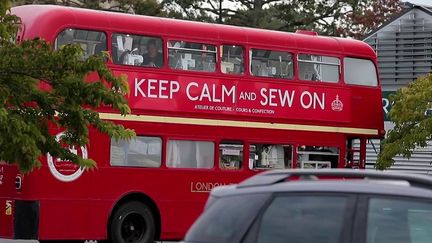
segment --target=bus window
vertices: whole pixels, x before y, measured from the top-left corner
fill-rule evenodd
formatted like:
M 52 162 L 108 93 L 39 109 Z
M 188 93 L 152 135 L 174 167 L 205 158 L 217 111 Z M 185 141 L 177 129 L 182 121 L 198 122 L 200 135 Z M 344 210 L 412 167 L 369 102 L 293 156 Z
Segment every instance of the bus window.
M 114 166 L 155 167 L 160 167 L 161 163 L 162 151 L 162 142 L 161 138 L 157 137 L 152 137 L 138 136 L 128 141 L 123 140 L 115 141 L 115 139 L 111 139 L 110 158 L 110 164 Z
M 112 35 L 112 50 L 113 62 L 116 64 L 130 65 L 139 66 L 143 66 L 157 68 L 161 68 L 163 65 L 163 56 L 162 39 L 160 38 L 137 35 L 123 34 L 116 34 L 118 33 Z
M 324 168 L 336 168 L 338 164 L 339 154 L 339 148 L 335 147 L 311 146 L 306 146 L 305 145 L 297 147 L 297 168 L 313 168 L 317 169 Z
M 213 168 L 214 164 L 214 142 L 204 141 L 177 140 L 176 140 L 169 140 L 167 147 L 167 159 L 166 163 L 167 167 L 178 168 Z
M 298 58 L 299 72 L 299 79 L 303 80 L 307 80 L 328 82 L 337 83 L 339 79 L 340 62 L 338 58 L 334 57 L 326 56 L 315 55 L 305 54 L 299 54 Z
M 273 169 L 292 168 L 292 145 L 265 144 L 251 144 L 250 146 L 249 169 Z
M 85 59 L 92 55 L 96 55 L 102 52 L 107 50 L 106 38 L 106 34 L 102 32 L 96 31 L 87 30 L 75 29 L 68 28 L 59 33 L 55 41 L 55 50 L 59 49 L 63 46 L 69 44 L 79 44 L 82 48 L 84 52 L 83 59 Z
M 219 165 L 221 169 L 233 170 L 237 170 L 241 168 L 243 160 L 243 143 L 239 141 L 222 141 L 219 145 Z
M 243 47 L 234 45 L 223 45 L 219 48 L 221 48 L 221 53 L 222 57 L 221 62 L 221 71 L 222 73 L 233 74 L 243 74 L 244 72 L 244 52 Z
M 287 79 L 293 79 L 293 56 L 291 53 L 278 51 L 263 50 L 255 49 L 251 49 L 250 52 L 251 61 L 250 66 L 251 74 L 254 76 L 269 77 L 273 77 Z
M 350 84 L 362 85 L 369 86 L 377 86 L 378 82 L 377 81 L 376 69 L 374 63 L 370 60 L 356 58 L 346 57 L 344 60 L 344 77 L 345 83 Z
M 210 72 L 215 72 L 216 54 L 216 47 L 213 45 L 201 43 L 197 43 L 180 41 L 168 41 L 169 62 L 169 66 L 174 69 L 188 70 Z

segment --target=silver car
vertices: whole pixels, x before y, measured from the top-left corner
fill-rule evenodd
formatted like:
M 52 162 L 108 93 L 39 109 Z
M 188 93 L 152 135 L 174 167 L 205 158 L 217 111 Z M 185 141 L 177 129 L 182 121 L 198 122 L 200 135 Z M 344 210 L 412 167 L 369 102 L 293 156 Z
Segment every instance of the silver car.
M 237 185 L 226 186 L 217 188 L 212 191 L 203 213 L 192 226 L 185 237 L 184 242 L 243 243 L 406 243 L 432 243 L 432 177 L 418 175 L 358 170 L 332 170 L 293 170 L 271 171 L 256 175 Z

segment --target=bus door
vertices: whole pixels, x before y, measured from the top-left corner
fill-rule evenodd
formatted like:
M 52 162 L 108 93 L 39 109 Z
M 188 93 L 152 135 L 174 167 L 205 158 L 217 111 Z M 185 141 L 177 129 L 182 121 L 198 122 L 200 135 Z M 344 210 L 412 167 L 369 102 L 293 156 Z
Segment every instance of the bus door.
M 347 141 L 346 162 L 345 167 L 347 168 L 360 169 L 364 169 L 365 167 L 366 155 L 366 138 L 348 138 Z

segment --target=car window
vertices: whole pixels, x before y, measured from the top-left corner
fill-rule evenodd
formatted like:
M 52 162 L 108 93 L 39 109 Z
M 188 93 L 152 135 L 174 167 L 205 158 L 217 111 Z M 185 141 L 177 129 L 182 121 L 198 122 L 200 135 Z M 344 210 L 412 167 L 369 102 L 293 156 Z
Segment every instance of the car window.
M 381 198 L 371 198 L 369 202 L 366 237 L 367 237 L 367 243 L 422 243 L 431 242 L 432 236 L 432 202 L 425 201 Z
M 185 238 L 185 241 L 190 242 L 213 242 L 217 243 L 232 242 L 239 242 L 241 238 L 245 233 L 267 198 L 269 198 L 269 194 L 253 194 L 249 195 L 242 195 L 226 197 L 218 199 L 201 215 L 188 232 Z
M 276 243 L 284 243 L 288 242 L 293 243 L 332 243 L 341 242 L 342 228 L 343 230 L 346 209 L 348 204 L 348 196 L 308 196 L 299 195 L 295 196 L 276 196 L 269 206 L 264 212 L 258 229 L 257 238 L 257 243 L 265 243 L 269 242 Z

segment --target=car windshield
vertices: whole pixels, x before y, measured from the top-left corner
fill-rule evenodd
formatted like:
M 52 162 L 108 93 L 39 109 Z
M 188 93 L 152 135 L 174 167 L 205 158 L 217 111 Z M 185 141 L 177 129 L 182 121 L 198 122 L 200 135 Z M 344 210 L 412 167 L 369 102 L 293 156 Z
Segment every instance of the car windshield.
M 189 242 L 215 242 L 219 243 L 238 242 L 253 220 L 269 195 L 267 194 L 254 194 L 252 195 L 239 195 L 221 198 L 216 200 L 200 217 L 191 228 L 186 236 L 185 240 Z

